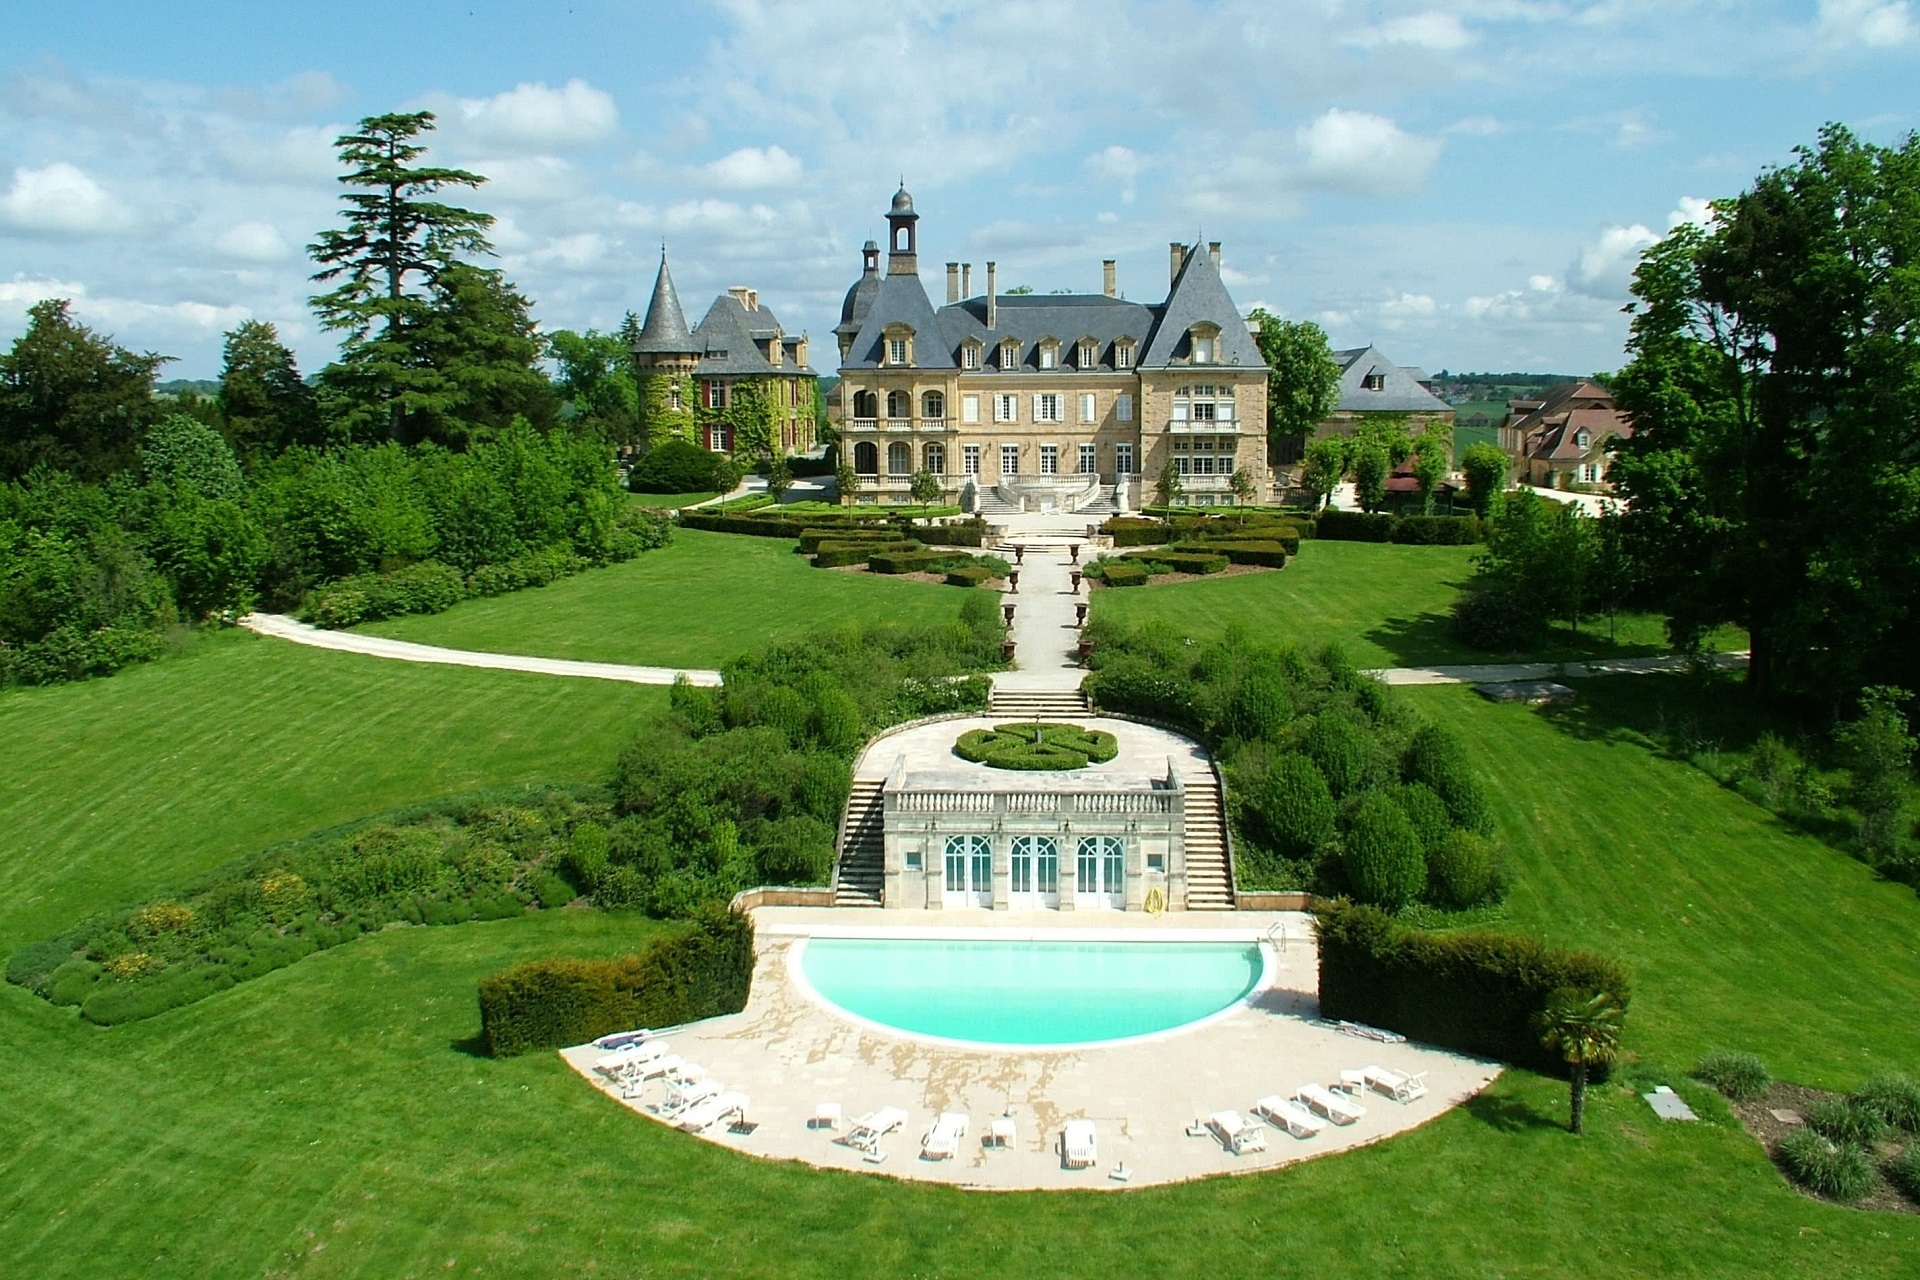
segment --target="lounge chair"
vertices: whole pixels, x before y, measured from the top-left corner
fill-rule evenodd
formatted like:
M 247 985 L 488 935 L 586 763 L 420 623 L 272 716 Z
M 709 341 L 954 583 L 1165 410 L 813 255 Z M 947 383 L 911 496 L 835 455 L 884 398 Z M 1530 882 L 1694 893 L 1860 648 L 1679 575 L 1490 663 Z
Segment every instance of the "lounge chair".
M 822 1102 L 817 1104 L 813 1114 L 807 1122 L 810 1129 L 828 1128 L 838 1132 L 844 1119 L 842 1107 L 838 1102 Z
M 724 1091 L 722 1086 L 718 1081 L 705 1080 L 672 1087 L 663 1101 L 654 1107 L 655 1113 L 663 1119 L 676 1122 L 700 1104 L 716 1097 Z
M 885 1107 L 857 1118 L 851 1124 L 846 1134 L 838 1140 L 845 1145 L 876 1155 L 881 1138 L 901 1127 L 908 1118 L 907 1112 L 897 1108 Z
M 1005 1150 L 1017 1144 L 1017 1127 L 1012 1116 L 1004 1115 L 992 1119 L 989 1124 L 989 1129 L 983 1140 L 983 1146 Z
M 648 1029 L 636 1029 L 602 1036 L 591 1042 L 595 1048 L 609 1052 L 644 1042 L 655 1037 L 655 1033 Z
M 1373 1090 L 1402 1103 L 1410 1103 L 1425 1095 L 1428 1090 L 1424 1083 L 1424 1073 L 1408 1074 L 1370 1065 L 1364 1071 L 1365 1082 Z
M 958 1154 L 960 1141 L 967 1135 L 969 1128 L 969 1117 L 965 1114 L 948 1112 L 940 1114 L 932 1128 L 923 1140 L 921 1158 L 928 1160 L 950 1159 Z
M 1092 1167 L 1097 1161 L 1097 1140 L 1094 1122 L 1088 1118 L 1067 1120 L 1062 1130 L 1061 1145 L 1061 1156 L 1063 1167 L 1073 1169 Z
M 1239 1155 L 1266 1150 L 1266 1139 L 1264 1127 L 1246 1120 L 1234 1110 L 1212 1112 L 1208 1119 L 1208 1127 L 1229 1153 Z
M 1253 1112 L 1297 1138 L 1304 1139 L 1316 1136 L 1323 1130 L 1325 1122 L 1294 1101 L 1273 1095 L 1259 1099 L 1254 1105 Z
M 677 1121 L 677 1127 L 687 1132 L 696 1133 L 702 1132 L 724 1118 L 744 1116 L 749 1100 L 747 1095 L 728 1090 L 700 1103 L 686 1111 Z
M 1365 1108 L 1354 1102 L 1316 1083 L 1301 1085 L 1296 1094 L 1297 1100 L 1337 1124 L 1344 1125 L 1353 1123 L 1365 1115 Z
M 612 1079 L 624 1081 L 636 1069 L 648 1063 L 668 1055 L 670 1051 L 667 1041 L 657 1039 L 627 1045 L 600 1058 L 595 1064 L 595 1069 Z

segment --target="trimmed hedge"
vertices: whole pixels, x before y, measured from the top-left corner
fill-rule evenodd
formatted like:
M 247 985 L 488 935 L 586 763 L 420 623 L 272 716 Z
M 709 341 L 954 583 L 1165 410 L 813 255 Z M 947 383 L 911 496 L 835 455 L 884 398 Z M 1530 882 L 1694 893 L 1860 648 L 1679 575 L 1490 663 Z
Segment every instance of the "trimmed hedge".
M 1330 509 L 1320 514 L 1315 535 L 1321 539 L 1418 545 L 1471 545 L 1484 539 L 1484 527 L 1476 516 L 1395 515 L 1384 513 L 1363 513 Z
M 1322 512 L 1317 525 L 1316 536 L 1323 540 L 1370 542 L 1384 543 L 1391 541 L 1397 517 L 1382 513 L 1361 513 L 1329 508 Z
M 1400 926 L 1378 909 L 1337 900 L 1314 908 L 1319 950 L 1320 1015 L 1392 1029 L 1421 1042 L 1506 1061 L 1547 1074 L 1564 1074 L 1567 1064 L 1542 1045 L 1537 1020 L 1558 989 L 1608 992 L 1624 1010 L 1630 1001 L 1630 979 L 1619 963 L 1595 953 L 1554 948 L 1537 939 L 1486 932 L 1429 933 Z
M 1069 724 L 1032 722 L 995 725 L 993 729 L 974 729 L 959 736 L 952 751 L 963 759 L 1001 769 L 1038 771 L 1079 769 L 1090 763 L 1103 763 L 1117 756 L 1118 740 L 1110 733 Z
M 1202 575 L 1208 575 L 1224 571 L 1229 566 L 1229 559 L 1224 555 L 1212 552 L 1198 553 L 1171 551 L 1132 552 L 1125 559 L 1164 566 L 1174 572 Z
M 822 542 L 814 553 L 813 566 L 819 568 L 833 568 L 864 564 L 877 552 L 899 553 L 903 554 L 921 549 L 918 543 L 902 541 L 863 541 L 859 542 Z
M 1109 587 L 1136 587 L 1146 584 L 1150 576 L 1144 566 L 1109 560 L 1102 563 L 1102 571 L 1099 580 Z
M 805 527 L 790 520 L 762 517 L 715 515 L 690 509 L 680 511 L 677 518 L 683 527 L 711 532 L 743 534 L 757 536 L 797 538 Z
M 978 548 L 985 544 L 988 526 L 984 519 L 973 519 L 917 528 L 914 533 L 924 542 L 931 545 L 959 546 Z
M 554 959 L 528 962 L 481 982 L 478 992 L 483 1036 L 492 1055 L 501 1057 L 580 1044 L 615 1031 L 644 1027 L 667 1027 L 742 1010 L 749 996 L 754 959 L 752 922 L 746 916 L 715 908 L 701 912 L 687 929 L 654 938 L 640 954 L 601 961 Z
M 1114 517 L 1105 522 L 1100 528 L 1101 532 L 1111 537 L 1116 548 L 1158 545 L 1171 541 L 1175 536 L 1171 525 L 1161 521 L 1122 517 Z
M 982 565 L 966 565 L 949 571 L 946 575 L 946 584 L 963 587 L 978 587 L 991 580 L 994 575 L 992 570 Z
M 940 572 L 962 555 L 953 551 L 924 549 L 916 551 L 887 552 L 870 554 L 866 561 L 871 572 L 888 575 L 922 572 Z
M 891 526 L 870 527 L 841 527 L 837 528 L 811 527 L 805 529 L 799 534 L 798 551 L 810 554 L 819 549 L 820 545 L 826 542 L 845 544 L 857 542 L 903 542 L 907 540 L 905 535 Z
M 1276 540 L 1212 541 L 1175 544 L 1172 550 L 1178 553 L 1223 555 L 1231 564 L 1275 568 L 1284 568 L 1290 556 L 1297 554 L 1298 543 L 1297 536 L 1286 543 Z

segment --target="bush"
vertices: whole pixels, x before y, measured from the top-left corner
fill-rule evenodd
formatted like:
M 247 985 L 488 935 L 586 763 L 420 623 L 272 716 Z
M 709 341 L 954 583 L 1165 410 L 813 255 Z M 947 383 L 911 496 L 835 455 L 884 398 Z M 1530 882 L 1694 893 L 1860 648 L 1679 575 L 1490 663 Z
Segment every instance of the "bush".
M 678 513 L 678 520 L 683 527 L 703 531 L 771 537 L 796 538 L 805 527 L 787 519 L 764 516 L 732 516 L 685 510 Z
M 1099 580 L 1109 587 L 1133 587 L 1144 585 L 1148 580 L 1150 575 L 1144 567 L 1115 560 L 1100 561 L 1101 572 Z
M 0 641 L 0 684 L 42 685 L 108 675 L 123 667 L 159 657 L 167 648 L 163 636 L 154 631 L 109 627 L 86 631 L 69 626 L 58 628 L 40 640 L 15 645 Z
M 1441 725 L 1427 725 L 1416 732 L 1410 742 L 1402 762 L 1403 774 L 1408 781 L 1423 783 L 1439 795 L 1456 825 L 1484 833 L 1492 831 L 1491 813 L 1483 791 L 1468 762 L 1466 746 L 1454 731 Z
M 1899 1075 L 1881 1075 L 1867 1080 L 1851 1095 L 1854 1102 L 1879 1114 L 1888 1126 L 1911 1134 L 1920 1134 L 1920 1084 L 1908 1077 Z
M 172 970 L 155 980 L 142 982 L 107 981 L 97 985 L 81 1004 L 81 1015 L 89 1021 L 101 1025 L 117 1025 L 140 1020 L 189 1004 L 233 986 L 236 978 L 223 966 L 199 965 Z
M 1376 791 L 1363 796 L 1346 833 L 1342 851 L 1342 865 L 1357 900 L 1394 913 L 1414 901 L 1426 886 L 1427 870 L 1419 836 L 1403 811 L 1388 795 Z
M 1835 1145 L 1809 1127 L 1793 1131 L 1781 1140 L 1777 1149 L 1781 1164 L 1790 1179 L 1807 1190 L 1840 1201 L 1854 1201 L 1864 1195 L 1872 1183 L 1872 1167 L 1865 1153 L 1851 1145 Z
M 1469 545 L 1482 541 L 1484 534 L 1481 522 L 1476 516 L 1406 515 L 1396 519 L 1390 533 L 1390 541 L 1401 544 L 1420 545 Z
M 1397 517 L 1381 513 L 1357 513 L 1330 508 L 1320 513 L 1315 532 L 1318 539 L 1384 543 L 1392 539 Z
M 1885 1173 L 1889 1182 L 1911 1201 L 1920 1205 L 1920 1142 L 1908 1146 L 1886 1166 Z
M 812 555 L 822 544 L 830 542 L 845 545 L 857 543 L 903 543 L 908 541 L 907 535 L 890 525 L 868 527 L 809 527 L 802 530 L 798 539 L 798 551 Z
M 1175 553 L 1224 556 L 1230 564 L 1275 568 L 1284 568 L 1290 555 L 1297 553 L 1298 541 L 1294 538 L 1289 545 L 1278 540 L 1250 541 L 1214 541 L 1177 543 L 1172 549 Z
M 946 584 L 963 587 L 978 587 L 989 581 L 995 576 L 992 569 L 979 565 L 966 565 L 949 571 L 946 575 Z
M 1339 705 L 1329 705 L 1322 710 L 1305 736 L 1304 747 L 1324 777 L 1333 796 L 1340 800 L 1363 789 L 1377 781 L 1370 766 L 1371 745 L 1365 722 L 1352 711 Z
M 1336 833 L 1336 806 L 1323 775 L 1310 758 L 1296 752 L 1275 757 L 1265 774 L 1245 798 L 1243 816 L 1251 839 L 1284 857 L 1296 860 L 1312 859 L 1331 843 Z
M 1771 1084 L 1771 1078 L 1761 1059 L 1750 1053 L 1717 1049 L 1703 1057 L 1692 1074 L 1729 1098 L 1740 1101 L 1749 1101 L 1762 1095 Z
M 956 546 L 977 548 L 984 545 L 987 533 L 987 522 L 977 517 L 966 520 L 954 521 L 928 526 L 916 526 L 915 535 L 923 542 L 929 545 Z
M 1809 1128 L 1838 1144 L 1868 1145 L 1886 1136 L 1889 1128 L 1887 1120 L 1875 1107 L 1863 1104 L 1853 1097 L 1822 1100 L 1807 1109 L 1806 1121 Z
M 816 568 L 832 568 L 866 564 L 875 553 L 903 554 L 920 549 L 917 543 L 876 539 L 857 542 L 822 542 L 814 554 L 812 562 Z
M 1504 582 L 1495 581 L 1467 589 L 1454 604 L 1452 624 L 1457 635 L 1471 647 L 1492 652 L 1512 651 L 1529 647 L 1541 637 L 1545 626 L 1540 611 Z
M 1161 521 L 1121 517 L 1113 517 L 1100 526 L 1100 531 L 1111 538 L 1116 548 L 1158 545 L 1172 540 L 1174 535 L 1171 525 Z
M 725 458 L 681 439 L 669 439 L 654 446 L 630 471 L 628 485 L 632 492 L 670 494 L 701 492 L 720 489 L 716 473 Z
M 991 729 L 971 730 L 958 737 L 953 753 L 968 761 L 1004 769 L 1023 770 L 1078 769 L 1090 763 L 1102 763 L 1114 759 L 1118 749 L 1117 739 L 1110 733 L 1067 724 L 1027 723 L 998 725 Z
M 429 560 L 388 574 L 364 575 L 340 580 L 312 594 L 303 613 L 304 619 L 322 628 L 339 629 L 369 621 L 412 614 L 437 614 L 468 596 L 466 580 L 454 567 Z
M 1159 565 L 1172 572 L 1200 575 L 1208 575 L 1224 571 L 1230 562 L 1226 556 L 1214 552 L 1186 553 L 1164 550 L 1131 553 L 1123 558 L 1146 564 Z
M 1377 908 L 1335 901 L 1314 908 L 1319 945 L 1320 1012 L 1324 1018 L 1352 1020 L 1398 1031 L 1413 1040 L 1511 1062 L 1545 1074 L 1564 1075 L 1566 1062 L 1541 1046 L 1537 1023 L 1551 996 L 1560 989 L 1607 992 L 1625 1009 L 1630 1001 L 1629 976 L 1614 961 L 1594 954 L 1555 949 L 1536 939 L 1477 931 L 1432 933 L 1401 927 Z
M 643 1027 L 668 1027 L 744 1009 L 749 994 L 754 959 L 752 923 L 745 915 L 714 909 L 701 914 L 687 928 L 653 939 L 639 955 L 604 961 L 555 959 L 529 962 L 483 981 L 478 989 L 483 1036 L 492 1055 L 502 1057 L 584 1043 L 614 1031 Z
M 965 559 L 958 552 L 930 550 L 886 552 L 868 555 L 867 562 L 870 572 L 889 575 L 924 572 L 942 572 L 957 559 Z

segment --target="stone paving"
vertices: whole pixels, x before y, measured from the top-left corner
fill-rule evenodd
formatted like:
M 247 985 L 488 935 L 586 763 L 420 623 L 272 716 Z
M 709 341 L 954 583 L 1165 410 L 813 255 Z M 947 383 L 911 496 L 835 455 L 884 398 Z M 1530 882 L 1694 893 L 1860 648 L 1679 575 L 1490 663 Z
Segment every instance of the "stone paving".
M 1079 635 L 1074 605 L 1088 603 L 1091 589 L 1083 582 L 1076 593 L 1073 588 L 1067 537 L 1057 534 L 1011 532 L 993 552 L 1014 563 L 1016 544 L 1027 548 L 1018 566 L 1018 589 L 1004 593 L 1001 602 L 1016 608 L 1010 635 L 1016 645 L 1014 669 L 994 675 L 995 688 L 1023 691 L 1069 692 L 1078 690 L 1085 673 L 1076 660 Z M 1081 560 L 1090 558 L 1090 548 L 1082 545 Z
M 900 758 L 911 776 L 922 785 L 952 785 L 961 788 L 1052 790 L 1062 787 L 1142 789 L 1167 776 L 1169 761 L 1182 777 L 1209 775 L 1209 756 L 1194 740 L 1153 726 L 1130 721 L 1083 715 L 1073 717 L 1071 723 L 1114 734 L 1120 747 L 1113 760 L 1064 773 L 1008 771 L 964 760 L 952 752 L 957 737 L 976 728 L 993 728 L 1010 720 L 1007 716 L 964 717 L 917 724 L 873 739 L 856 759 L 855 780 L 883 780 Z

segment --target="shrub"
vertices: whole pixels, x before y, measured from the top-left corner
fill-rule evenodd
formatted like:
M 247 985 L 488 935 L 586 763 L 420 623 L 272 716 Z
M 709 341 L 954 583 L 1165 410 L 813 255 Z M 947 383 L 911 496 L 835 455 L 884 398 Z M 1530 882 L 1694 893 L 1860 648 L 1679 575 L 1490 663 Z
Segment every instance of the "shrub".
M 1370 745 L 1365 724 L 1354 712 L 1334 704 L 1323 709 L 1306 734 L 1304 745 L 1307 753 L 1318 767 L 1334 797 L 1343 798 L 1362 789 L 1371 782 L 1369 765 Z
M 1920 1205 L 1920 1142 L 1908 1146 L 1886 1166 L 1885 1173 L 1889 1182 L 1911 1201 Z
M 1912 1134 L 1920 1134 L 1920 1083 L 1901 1075 L 1881 1075 L 1867 1080 L 1851 1095 L 1854 1102 L 1879 1114 L 1890 1127 Z
M 629 490 L 638 493 L 693 493 L 719 489 L 717 471 L 724 458 L 681 439 L 670 439 L 655 445 L 629 472 Z
M 1556 949 L 1537 939 L 1477 931 L 1430 933 L 1399 926 L 1377 908 L 1335 901 L 1314 908 L 1319 945 L 1320 1010 L 1323 1018 L 1352 1020 L 1395 1030 L 1422 1042 L 1504 1060 L 1547 1074 L 1563 1074 L 1567 1064 L 1541 1046 L 1536 1021 L 1556 990 L 1606 991 L 1625 1009 L 1630 1001 L 1629 977 L 1614 961 L 1594 954 Z
M 1298 542 L 1296 538 L 1289 544 L 1278 540 L 1186 542 L 1174 545 L 1175 553 L 1224 556 L 1230 564 L 1275 568 L 1285 568 L 1289 555 L 1297 553 Z
M 1763 1094 L 1771 1083 L 1771 1078 L 1761 1059 L 1750 1053 L 1717 1049 L 1703 1057 L 1693 1072 L 1695 1077 L 1707 1083 L 1728 1098 L 1741 1101 L 1753 1100 Z
M 947 572 L 945 581 L 947 585 L 966 587 L 978 587 L 995 577 L 993 571 L 989 568 L 979 565 L 965 565 Z
M 1148 581 L 1149 575 L 1146 569 L 1140 565 L 1111 560 L 1099 562 L 1102 570 L 1100 580 L 1108 587 L 1134 587 L 1143 585 Z
M 1224 571 L 1230 565 L 1226 556 L 1214 552 L 1190 553 L 1159 550 L 1149 553 L 1131 553 L 1125 559 L 1164 566 L 1168 571 L 1198 575 L 1208 575 Z
M 1111 538 L 1116 548 L 1158 545 L 1173 540 L 1173 531 L 1170 525 L 1161 521 L 1122 517 L 1114 517 L 1105 522 L 1099 530 Z
M 467 597 L 466 579 L 452 566 L 428 560 L 389 574 L 360 575 L 339 580 L 312 593 L 303 612 L 304 619 L 322 628 L 341 629 L 363 622 L 413 614 L 438 613 Z
M 901 541 L 876 539 L 856 542 L 822 542 L 814 553 L 812 564 L 818 568 L 833 568 L 864 564 L 876 553 L 903 554 L 920 549 L 919 544 Z
M 1397 517 L 1378 513 L 1358 513 L 1329 508 L 1321 513 L 1315 529 L 1315 535 L 1318 539 L 1385 543 L 1391 540 Z
M 701 913 L 688 927 L 653 939 L 640 954 L 606 961 L 555 959 L 529 962 L 483 981 L 478 989 L 483 1035 L 491 1054 L 501 1057 L 579 1044 L 614 1031 L 642 1027 L 665 1027 L 738 1011 L 747 1003 L 753 967 L 753 931 L 749 918 L 719 909 Z
M 804 527 L 790 520 L 765 516 L 733 516 L 686 510 L 679 513 L 677 518 L 683 527 L 704 531 L 769 537 L 796 538 Z
M 39 685 L 110 675 L 124 666 L 155 659 L 166 650 L 165 639 L 157 632 L 109 626 L 90 631 L 63 625 L 39 640 L 15 645 L 0 640 L 0 684 Z
M 798 551 L 809 554 L 814 553 L 822 545 L 829 542 L 844 545 L 859 543 L 905 543 L 909 538 L 897 528 L 890 525 L 864 527 L 854 526 L 824 527 L 809 527 L 802 530 L 798 537 Z
M 1045 723 L 1000 724 L 991 729 L 979 729 L 966 732 L 957 739 L 953 751 L 963 759 L 996 768 L 1022 770 L 1075 769 L 1113 759 L 1117 753 L 1117 740 L 1112 734 L 1075 725 Z
M 958 546 L 978 548 L 984 545 L 987 533 L 986 520 L 977 517 L 966 520 L 949 522 L 930 526 L 916 526 L 915 535 L 923 542 L 929 545 Z
M 535 899 L 543 909 L 551 910 L 565 907 L 577 896 L 572 886 L 558 875 L 544 872 L 534 876 L 530 886 Z
M 223 966 L 198 965 L 174 969 L 155 981 L 143 982 L 108 982 L 97 985 L 81 1004 L 81 1015 L 89 1021 L 101 1025 L 116 1025 L 144 1019 L 186 1005 L 233 986 L 236 978 Z
M 1419 837 L 1423 851 L 1431 852 L 1444 843 L 1453 828 L 1448 810 L 1437 794 L 1422 783 L 1409 783 L 1394 789 L 1393 795 Z
M 1851 1097 L 1822 1100 L 1809 1107 L 1806 1114 L 1807 1126 L 1833 1142 L 1844 1145 L 1868 1145 L 1886 1136 L 1889 1126 L 1885 1117 L 1873 1106 L 1864 1104 Z
M 868 568 L 872 573 L 892 575 L 922 572 L 942 572 L 959 557 L 956 552 L 926 549 L 917 551 L 882 552 L 869 555 L 867 559 Z
M 1872 1167 L 1865 1153 L 1852 1145 L 1836 1145 L 1811 1128 L 1801 1128 L 1790 1133 L 1779 1142 L 1777 1150 L 1780 1163 L 1790 1179 L 1807 1190 L 1840 1201 L 1855 1201 L 1865 1194 L 1872 1182 Z
M 1390 532 L 1390 542 L 1417 545 L 1469 545 L 1481 541 L 1484 535 L 1481 521 L 1474 516 L 1407 515 L 1397 518 Z
M 1491 814 L 1483 791 L 1468 761 L 1466 745 L 1453 730 L 1441 725 L 1426 725 L 1416 732 L 1410 742 L 1402 762 L 1404 775 L 1408 781 L 1423 783 L 1439 795 L 1456 825 L 1484 833 L 1492 831 Z
M 1247 797 L 1243 813 L 1252 840 L 1289 859 L 1310 859 L 1331 843 L 1336 832 L 1336 806 L 1323 775 L 1310 758 L 1297 752 L 1277 756 Z
M 1419 836 L 1401 808 L 1382 792 L 1370 792 L 1361 799 L 1344 839 L 1341 862 L 1357 900 L 1380 907 L 1388 912 L 1397 911 L 1414 901 L 1426 886 L 1427 870 Z

